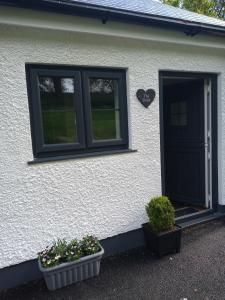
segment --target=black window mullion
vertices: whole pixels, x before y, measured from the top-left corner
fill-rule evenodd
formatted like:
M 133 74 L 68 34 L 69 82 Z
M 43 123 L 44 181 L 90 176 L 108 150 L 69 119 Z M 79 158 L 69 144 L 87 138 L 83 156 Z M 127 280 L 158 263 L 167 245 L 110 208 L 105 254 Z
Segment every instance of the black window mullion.
M 31 70 L 30 78 L 29 87 L 30 98 L 32 99 L 32 103 L 30 100 L 29 104 L 31 113 L 30 119 L 31 117 L 31 126 L 33 141 L 33 151 L 35 156 L 38 156 L 38 153 L 40 153 L 42 149 L 43 138 L 42 129 L 42 120 L 40 103 L 39 96 L 38 97 L 39 93 L 36 83 L 38 79 L 38 74 L 34 71 L 36 70 Z
M 76 76 L 74 76 L 74 91 L 77 92 L 77 96 L 75 92 L 74 95 L 74 107 L 77 109 L 75 109 L 77 121 L 77 130 L 78 140 L 83 148 L 86 148 L 85 127 L 85 119 L 83 105 L 82 97 L 83 99 L 82 90 L 82 85 L 81 72 L 76 72 Z
M 120 122 L 121 136 L 125 144 L 128 145 L 128 117 L 127 106 L 127 102 L 126 81 L 125 76 L 120 76 L 119 81 L 119 93 L 120 111 Z
M 91 103 L 89 93 L 89 77 L 87 73 L 88 72 L 83 71 L 82 74 L 82 84 L 83 90 L 82 88 L 83 96 L 83 104 L 84 114 L 85 126 L 85 130 L 86 144 L 87 148 L 91 145 L 93 137 L 92 133 L 91 114 Z

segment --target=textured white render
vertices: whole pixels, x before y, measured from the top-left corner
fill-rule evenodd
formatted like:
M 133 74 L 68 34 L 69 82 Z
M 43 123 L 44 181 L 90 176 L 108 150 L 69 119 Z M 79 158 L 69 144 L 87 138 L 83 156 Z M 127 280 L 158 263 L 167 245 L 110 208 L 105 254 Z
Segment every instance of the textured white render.
M 220 45 L 221 49 L 213 49 L 203 46 L 199 47 L 198 42 L 210 43 L 211 37 L 197 37 L 192 40 L 179 33 L 180 45 L 171 43 L 148 41 L 146 37 L 151 38 L 151 29 L 143 40 L 84 33 L 71 32 L 5 25 L 0 25 L 0 196 L 0 268 L 35 258 L 37 252 L 41 250 L 54 239 L 63 237 L 70 239 L 89 233 L 97 235 L 101 239 L 138 228 L 147 220 L 144 206 L 150 197 L 161 193 L 160 145 L 159 124 L 159 95 L 158 70 L 166 70 L 199 71 L 220 73 L 219 100 L 220 104 L 219 115 L 221 127 L 219 141 L 220 175 L 220 204 L 225 203 L 225 69 L 224 40 L 215 38 L 215 44 Z M 113 67 L 127 68 L 127 78 L 130 148 L 139 150 L 133 153 L 30 165 L 26 162 L 33 160 L 25 70 L 25 63 L 37 63 Z M 146 110 L 137 100 L 135 95 L 138 88 L 152 88 L 156 90 L 156 99 Z M 166 39 L 170 35 L 176 40 L 177 33 L 160 30 L 159 34 Z M 142 34 L 144 27 L 135 26 L 135 35 Z M 188 40 L 197 46 L 181 45 L 182 41 Z M 128 25 L 120 25 L 124 34 Z M 106 26 L 97 21 L 92 21 L 98 26 Z M 45 26 L 42 21 L 40 27 Z

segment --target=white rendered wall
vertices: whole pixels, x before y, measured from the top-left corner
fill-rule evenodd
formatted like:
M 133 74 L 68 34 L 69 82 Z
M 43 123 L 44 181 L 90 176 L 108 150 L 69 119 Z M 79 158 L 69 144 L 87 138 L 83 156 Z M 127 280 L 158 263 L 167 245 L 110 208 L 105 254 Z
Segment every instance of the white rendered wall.
M 220 73 L 220 107 L 219 114 L 221 123 L 219 153 L 221 171 L 220 178 L 225 179 L 225 62 L 224 51 L 195 46 L 186 46 L 130 39 L 39 29 L 32 29 L 15 26 L 0 25 L 0 174 L 0 268 L 35 258 L 37 253 L 54 239 L 63 237 L 70 239 L 89 233 L 97 235 L 101 239 L 138 228 L 147 220 L 144 207 L 150 197 L 161 193 L 160 145 L 159 124 L 159 105 L 158 74 L 159 70 L 199 71 Z M 114 67 L 127 68 L 130 148 L 139 150 L 134 153 L 32 165 L 26 164 L 33 159 L 25 71 L 25 63 L 38 63 Z M 156 90 L 156 100 L 146 110 L 137 100 L 135 95 L 138 88 L 152 88 Z M 221 179 L 220 194 L 220 203 L 225 205 L 225 181 Z

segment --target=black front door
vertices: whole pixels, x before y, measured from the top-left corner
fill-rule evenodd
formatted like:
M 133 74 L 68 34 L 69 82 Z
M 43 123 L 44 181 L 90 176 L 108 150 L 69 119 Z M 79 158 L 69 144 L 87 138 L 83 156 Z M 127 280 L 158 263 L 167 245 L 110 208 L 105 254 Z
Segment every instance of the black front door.
M 204 136 L 204 80 L 200 79 L 196 80 L 174 80 L 165 80 L 163 90 L 163 107 L 164 129 L 164 161 L 165 183 L 165 193 L 172 201 L 192 204 L 200 206 L 205 206 L 205 159 Z

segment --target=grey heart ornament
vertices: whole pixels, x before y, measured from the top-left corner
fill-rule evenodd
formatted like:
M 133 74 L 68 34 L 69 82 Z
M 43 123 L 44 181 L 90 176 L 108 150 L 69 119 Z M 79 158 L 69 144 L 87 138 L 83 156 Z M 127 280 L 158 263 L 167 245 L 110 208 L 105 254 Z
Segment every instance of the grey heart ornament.
M 153 101 L 156 95 L 155 91 L 153 89 L 149 89 L 146 91 L 142 89 L 139 89 L 136 94 L 136 95 L 138 99 L 145 108 L 148 108 Z

